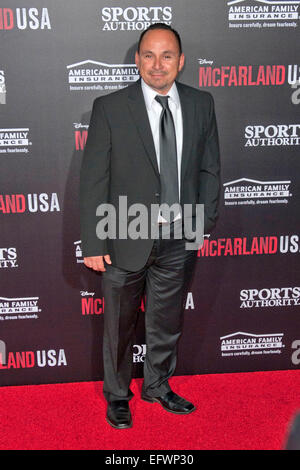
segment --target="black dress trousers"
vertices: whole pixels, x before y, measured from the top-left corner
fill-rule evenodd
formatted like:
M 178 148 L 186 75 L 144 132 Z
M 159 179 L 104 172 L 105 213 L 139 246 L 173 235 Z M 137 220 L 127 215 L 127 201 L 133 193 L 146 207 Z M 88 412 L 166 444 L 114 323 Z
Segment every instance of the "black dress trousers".
M 192 278 L 197 258 L 197 250 L 186 250 L 186 238 L 178 239 L 173 237 L 175 222 L 170 225 L 170 238 L 166 240 L 162 234 L 165 227 L 159 227 L 159 238 L 155 239 L 152 250 L 145 266 L 140 270 L 133 272 L 121 269 L 116 266 L 105 264 L 106 270 L 102 275 L 102 285 L 105 301 L 103 350 L 104 372 L 104 381 L 103 392 L 107 401 L 111 401 L 123 399 L 130 400 L 132 393 L 130 389 L 130 383 L 132 378 L 133 356 L 133 348 L 137 315 L 143 294 L 146 296 L 145 311 L 146 353 L 144 365 L 144 376 L 143 389 L 149 397 L 161 396 L 171 390 L 168 381 L 175 371 L 177 354 L 177 344 L 182 332 L 182 323 L 186 297 Z

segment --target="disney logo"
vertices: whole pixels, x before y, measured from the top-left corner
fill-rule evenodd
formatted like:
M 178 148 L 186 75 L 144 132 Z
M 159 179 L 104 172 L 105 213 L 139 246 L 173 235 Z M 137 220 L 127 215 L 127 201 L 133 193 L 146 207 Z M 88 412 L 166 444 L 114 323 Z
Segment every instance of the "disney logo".
M 88 129 L 89 127 L 89 125 L 88 124 L 74 123 L 73 124 L 76 129 L 80 128 L 84 128 Z
M 206 65 L 204 64 L 210 65 L 214 64 L 212 63 L 214 62 L 206 59 L 199 58 L 198 61 L 199 64 L 202 65 Z
M 85 291 L 80 291 L 82 297 L 83 296 L 93 296 L 96 294 L 91 292 Z

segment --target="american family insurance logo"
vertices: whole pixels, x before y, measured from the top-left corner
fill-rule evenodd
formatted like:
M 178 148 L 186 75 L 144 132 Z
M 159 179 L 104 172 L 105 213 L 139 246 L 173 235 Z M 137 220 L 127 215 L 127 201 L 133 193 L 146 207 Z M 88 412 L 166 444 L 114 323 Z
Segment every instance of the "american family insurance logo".
M 100 16 L 101 18 L 101 27 L 102 31 L 142 31 L 148 28 L 152 23 L 165 23 L 171 26 L 172 18 L 172 6 L 158 6 L 128 7 L 124 8 L 120 6 L 106 6 L 102 8 Z
M 98 90 L 103 91 L 120 89 L 138 80 L 139 76 L 138 70 L 135 64 L 107 64 L 102 62 L 91 60 L 85 60 L 67 66 L 69 87 L 70 91 L 83 91 Z
M 30 148 L 32 144 L 29 134 L 30 131 L 29 128 L 0 128 L 0 154 L 29 154 Z
M 0 321 L 9 320 L 37 319 L 39 318 L 38 314 L 42 311 L 41 310 L 38 304 L 39 300 L 39 297 L 28 297 L 14 298 L 0 297 Z
M 215 66 L 208 64 L 203 64 L 202 59 L 198 59 L 199 67 L 199 88 L 212 87 L 246 87 L 251 86 L 255 87 L 264 86 L 282 86 L 287 84 L 292 87 L 297 86 L 300 80 L 300 68 L 298 64 L 282 65 L 227 65 Z
M 50 16 L 49 15 L 48 8 L 26 8 L 0 8 L 0 31 L 3 30 L 7 31 L 16 29 L 23 30 L 50 30 L 51 28 Z
M 231 0 L 227 2 L 228 12 L 228 24 L 229 28 L 266 28 L 270 29 L 279 28 L 295 28 L 298 26 L 300 1 L 296 0 L 292 0 L 288 1 L 284 0 Z
M 221 337 L 220 340 L 221 345 L 220 348 L 222 357 L 245 356 L 267 354 L 281 354 L 281 350 L 286 346 L 282 342 L 284 334 L 283 333 L 263 334 L 256 334 L 241 332 L 237 332 Z
M 291 182 L 290 180 L 282 181 L 262 181 L 246 178 L 242 178 L 240 179 L 234 180 L 223 184 L 224 190 L 224 202 L 225 206 L 233 206 L 246 205 L 255 206 L 260 205 L 281 204 L 287 204 L 291 195 L 290 188 Z

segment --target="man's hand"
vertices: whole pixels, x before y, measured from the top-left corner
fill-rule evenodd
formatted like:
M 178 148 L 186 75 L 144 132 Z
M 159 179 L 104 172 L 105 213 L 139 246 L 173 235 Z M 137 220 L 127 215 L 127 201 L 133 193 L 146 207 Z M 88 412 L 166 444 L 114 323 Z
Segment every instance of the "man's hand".
M 104 261 L 109 264 L 111 264 L 111 260 L 109 255 L 106 255 L 102 256 L 98 256 L 88 257 L 84 257 L 84 263 L 87 267 L 92 269 L 96 271 L 106 271 L 105 267 L 104 266 Z

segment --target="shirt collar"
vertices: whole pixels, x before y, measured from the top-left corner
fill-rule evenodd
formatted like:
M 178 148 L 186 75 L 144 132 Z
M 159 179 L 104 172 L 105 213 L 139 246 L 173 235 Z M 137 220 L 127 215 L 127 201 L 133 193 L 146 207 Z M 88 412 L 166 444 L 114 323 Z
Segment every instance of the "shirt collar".
M 156 95 L 160 95 L 148 85 L 147 85 L 143 79 L 141 79 L 141 84 L 146 106 L 148 110 L 150 110 L 155 99 Z M 168 92 L 168 96 L 169 96 L 171 101 L 178 107 L 180 106 L 180 101 L 178 92 L 175 81 L 172 86 Z

